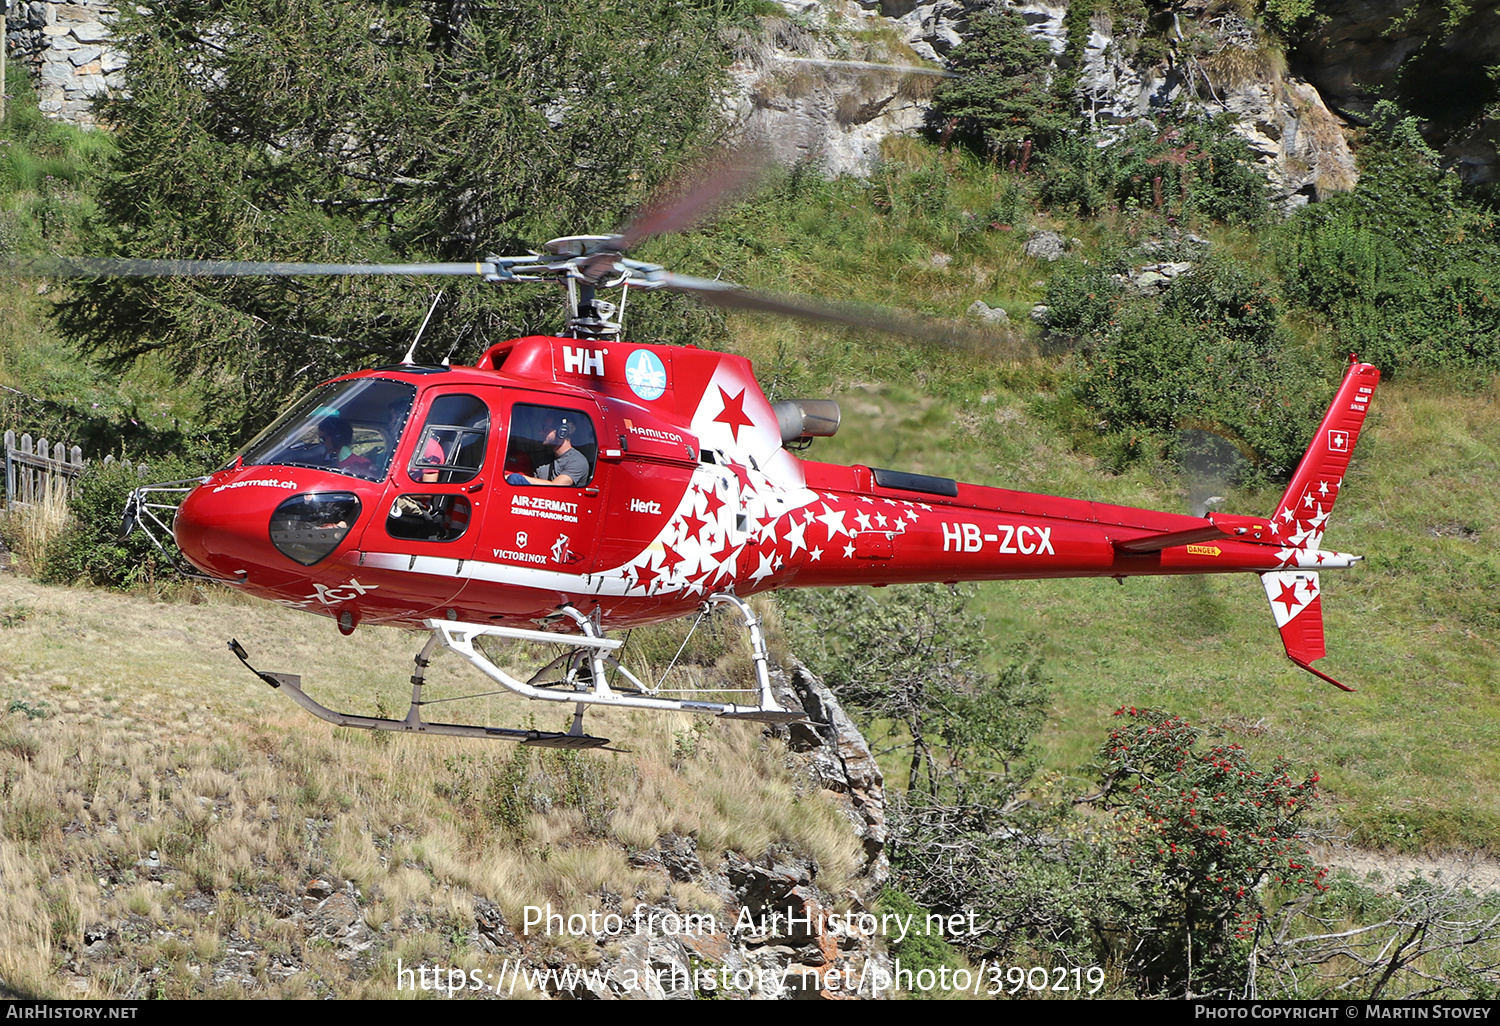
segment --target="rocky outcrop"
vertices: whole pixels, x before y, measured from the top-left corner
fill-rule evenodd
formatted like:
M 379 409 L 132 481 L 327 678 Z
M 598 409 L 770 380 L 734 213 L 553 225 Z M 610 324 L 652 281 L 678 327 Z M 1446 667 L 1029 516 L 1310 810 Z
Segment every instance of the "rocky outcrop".
M 35 0 L 16 5 L 7 19 L 6 42 L 9 48 L 9 59 L 22 62 L 31 70 L 38 94 L 38 106 L 44 113 L 79 125 L 90 126 L 94 123 L 93 99 L 123 86 L 124 58 L 109 45 L 110 27 L 117 7 L 97 0 L 73 0 L 65 3 Z
M 1245 140 L 1272 187 L 1274 203 L 1286 210 L 1334 192 L 1351 190 L 1357 182 L 1355 163 L 1340 125 L 1310 83 L 1278 72 L 1275 57 L 1236 14 L 1205 15 L 1195 26 L 1179 27 L 1179 33 L 1197 31 L 1196 47 L 1173 48 L 1165 60 L 1141 61 L 1132 56 L 1136 42 L 1128 26 L 1120 33 L 1109 20 L 1096 20 L 1091 28 L 1078 78 L 1084 116 L 1103 136 L 1175 105 L 1208 118 L 1228 114 L 1235 133 Z
M 879 160 L 881 142 L 888 136 L 917 130 L 923 123 L 927 99 L 941 79 L 895 41 L 894 33 L 880 31 L 886 21 L 845 0 L 783 0 L 786 18 L 763 18 L 759 34 L 738 40 L 738 58 L 731 69 L 733 114 L 749 136 L 763 141 L 780 163 L 811 162 L 829 176 L 867 173 Z M 863 32 L 842 31 L 848 27 L 867 30 Z
M 1129 125 L 1176 106 L 1206 117 L 1229 115 L 1235 132 L 1245 139 L 1273 189 L 1273 202 L 1286 210 L 1328 193 L 1352 189 L 1358 176 L 1339 121 L 1326 107 L 1310 82 L 1282 73 L 1251 25 L 1233 13 L 1188 6 L 1181 10 L 1163 58 L 1141 44 L 1145 26 L 1095 17 L 1077 67 L 1077 93 L 1087 125 L 1107 139 Z M 922 4 L 885 0 L 877 6 L 900 26 L 913 50 L 938 61 L 964 36 L 968 11 L 978 4 L 948 0 Z M 1064 22 L 1067 6 L 1033 2 L 1008 4 L 1024 19 L 1029 31 L 1048 45 L 1060 70 L 1072 70 Z
M 803 710 L 809 719 L 785 728 L 789 749 L 803 754 L 810 769 L 824 789 L 842 805 L 862 842 L 868 859 L 865 875 L 872 889 L 879 889 L 890 873 L 885 851 L 886 833 L 883 775 L 865 739 L 832 693 L 812 672 L 794 659 L 772 677 L 778 700 L 784 707 Z
M 1357 121 L 1367 117 L 1378 99 L 1389 96 L 1423 120 L 1426 138 L 1471 182 L 1500 181 L 1500 120 L 1491 115 L 1500 96 L 1500 85 L 1488 70 L 1500 63 L 1500 0 L 1480 0 L 1464 8 L 1434 0 L 1323 0 L 1316 24 L 1302 35 L 1290 55 L 1292 66 L 1313 84 L 1330 105 Z

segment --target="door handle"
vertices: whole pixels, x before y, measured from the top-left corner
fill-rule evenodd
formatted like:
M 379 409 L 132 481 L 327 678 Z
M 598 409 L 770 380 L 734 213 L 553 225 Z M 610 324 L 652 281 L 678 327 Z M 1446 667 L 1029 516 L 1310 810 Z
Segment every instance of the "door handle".
M 482 478 L 476 480 L 464 487 L 463 492 L 470 494 L 474 494 L 480 491 L 484 488 L 484 482 Z

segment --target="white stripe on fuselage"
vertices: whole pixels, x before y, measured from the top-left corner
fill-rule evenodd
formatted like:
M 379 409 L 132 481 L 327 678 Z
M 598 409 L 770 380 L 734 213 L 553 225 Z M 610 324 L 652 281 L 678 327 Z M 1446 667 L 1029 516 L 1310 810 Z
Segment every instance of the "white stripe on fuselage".
M 615 570 L 592 574 L 576 574 L 472 559 L 460 560 L 445 557 L 413 556 L 409 554 L 368 552 L 363 554 L 361 566 L 459 579 L 476 580 L 548 591 L 560 591 L 577 594 L 624 596 L 629 592 L 628 580 L 621 571 Z

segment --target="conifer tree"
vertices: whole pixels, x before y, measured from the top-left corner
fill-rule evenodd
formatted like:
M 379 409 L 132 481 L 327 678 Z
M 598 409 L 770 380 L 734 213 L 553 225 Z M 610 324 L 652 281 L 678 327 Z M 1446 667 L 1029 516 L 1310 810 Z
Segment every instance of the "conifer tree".
M 101 200 L 99 253 L 120 256 L 345 262 L 478 259 L 491 252 L 523 252 L 557 235 L 617 230 L 632 207 L 717 128 L 725 54 L 715 8 L 664 0 L 567 5 L 524 0 L 399 2 L 296 0 L 152 0 L 122 7 L 116 40 L 127 58 L 128 92 L 101 105 L 120 147 Z M 107 280 L 81 287 L 62 315 L 63 326 L 94 351 L 120 360 L 163 349 L 178 372 L 206 383 L 228 422 L 262 424 L 287 397 L 324 378 L 402 353 L 439 283 L 404 279 L 196 279 Z M 423 343 L 434 360 L 456 346 L 455 358 L 471 359 L 496 337 L 556 326 L 554 296 L 446 280 L 447 296 Z

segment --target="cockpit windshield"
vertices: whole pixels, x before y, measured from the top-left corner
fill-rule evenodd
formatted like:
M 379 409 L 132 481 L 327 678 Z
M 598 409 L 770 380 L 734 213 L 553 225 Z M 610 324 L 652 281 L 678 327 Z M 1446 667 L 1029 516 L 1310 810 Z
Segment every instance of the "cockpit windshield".
M 374 481 L 384 479 L 415 399 L 416 389 L 409 384 L 374 378 L 364 378 L 326 384 L 304 398 L 243 450 L 243 464 L 299 466 L 341 473 Z

